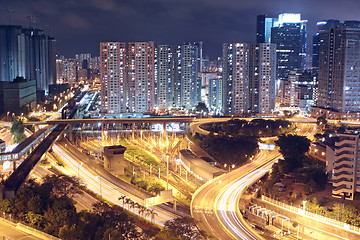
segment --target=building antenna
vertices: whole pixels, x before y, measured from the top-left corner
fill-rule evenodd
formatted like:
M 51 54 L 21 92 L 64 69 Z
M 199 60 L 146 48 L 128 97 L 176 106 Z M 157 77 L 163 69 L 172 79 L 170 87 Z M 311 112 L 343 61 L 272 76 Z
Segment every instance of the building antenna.
M 32 16 L 28 16 L 26 17 L 29 21 L 29 27 L 32 28 L 32 25 L 34 21 L 33 22 L 34 17 Z
M 7 8 L 8 12 L 8 17 L 9 25 L 11 25 L 11 14 L 14 14 L 14 10 L 9 8 L 8 10 Z

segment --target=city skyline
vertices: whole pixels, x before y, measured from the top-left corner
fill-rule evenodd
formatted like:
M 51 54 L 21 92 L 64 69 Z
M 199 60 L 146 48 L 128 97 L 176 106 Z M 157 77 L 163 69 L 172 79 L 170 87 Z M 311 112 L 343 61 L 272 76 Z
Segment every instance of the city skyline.
M 204 41 L 204 53 L 213 59 L 221 55 L 221 47 L 224 42 L 243 42 L 254 43 L 256 30 L 256 15 L 265 14 L 270 17 L 276 17 L 279 13 L 286 12 L 302 13 L 302 18 L 308 20 L 308 36 L 314 35 L 316 31 L 316 22 L 326 19 L 353 20 L 358 19 L 357 9 L 358 3 L 354 1 L 348 1 L 334 8 L 324 8 L 324 4 L 328 5 L 335 4 L 335 1 L 304 1 L 300 2 L 274 1 L 261 2 L 255 1 L 248 3 L 230 0 L 222 1 L 165 1 L 160 0 L 146 1 L 115 1 L 111 0 L 103 1 L 76 2 L 68 0 L 60 2 L 36 0 L 29 7 L 23 0 L 13 1 L 5 0 L 1 11 L 0 24 L 9 24 L 9 13 L 7 9 L 11 9 L 10 14 L 10 23 L 26 26 L 31 25 L 44 29 L 46 33 L 57 38 L 57 54 L 71 56 L 81 52 L 89 52 L 93 55 L 99 55 L 98 48 L 100 41 L 120 41 L 124 42 L 141 41 L 153 41 L 157 44 L 177 44 L 190 41 Z M 118 28 L 123 31 L 113 31 Z

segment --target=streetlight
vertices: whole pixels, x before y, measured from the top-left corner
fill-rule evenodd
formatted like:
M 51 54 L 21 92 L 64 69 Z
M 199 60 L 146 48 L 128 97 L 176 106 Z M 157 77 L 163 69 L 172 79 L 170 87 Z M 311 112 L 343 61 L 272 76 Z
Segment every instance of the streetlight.
M 78 179 L 79 177 L 79 172 L 80 164 L 82 167 L 83 163 L 83 162 L 79 163 L 78 164 Z
M 167 159 L 167 191 L 168 189 L 168 185 L 169 171 L 169 154 L 166 155 Z
M 97 176 L 95 178 L 97 182 L 99 179 L 100 186 L 100 190 L 99 188 L 100 191 L 100 195 L 102 199 L 102 188 L 101 181 L 101 177 Z
M 305 199 L 303 202 L 303 207 L 304 215 L 306 215 L 306 205 L 307 201 Z

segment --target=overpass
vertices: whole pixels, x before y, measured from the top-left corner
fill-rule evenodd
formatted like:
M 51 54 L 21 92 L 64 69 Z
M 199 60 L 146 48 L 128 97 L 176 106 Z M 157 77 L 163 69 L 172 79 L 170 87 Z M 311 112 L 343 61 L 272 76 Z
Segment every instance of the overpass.
M 28 176 L 31 171 L 35 166 L 41 158 L 43 154 L 47 152 L 48 150 L 63 133 L 67 126 L 66 124 L 56 125 L 50 134 L 46 136 L 44 140 L 38 144 L 36 148 L 31 153 L 23 162 L 19 167 L 15 169 L 13 173 L 9 176 L 3 184 L 3 198 L 10 198 L 14 196 L 19 188 L 24 182 Z M 72 118 L 75 114 L 78 108 L 74 108 L 70 113 L 69 118 Z
M 100 123 L 105 124 L 132 124 L 133 133 L 134 135 L 134 128 L 135 124 L 144 123 L 160 123 L 165 125 L 168 123 L 176 122 L 188 124 L 194 120 L 193 118 L 147 118 L 125 119 L 71 119 L 75 116 L 77 109 L 75 108 L 71 111 L 68 119 L 54 120 L 45 122 L 45 124 L 52 125 L 54 127 L 49 127 L 41 130 L 30 138 L 34 138 L 39 139 L 45 136 L 47 132 L 51 131 L 42 142 L 40 142 L 37 146 L 24 161 L 23 163 L 19 165 L 4 183 L 3 195 L 6 199 L 14 196 L 33 168 L 41 158 L 43 154 L 47 152 L 61 135 L 63 134 L 67 127 L 69 127 L 70 139 L 72 139 L 72 124 L 96 124 Z M 17 152 L 4 155 L 4 160 L 15 160 L 20 155 Z M 21 148 L 26 150 L 35 146 L 34 143 L 29 145 Z M 33 143 L 35 139 L 31 139 L 31 142 Z M 23 144 L 27 145 L 29 141 Z M 166 126 L 164 130 L 166 133 Z

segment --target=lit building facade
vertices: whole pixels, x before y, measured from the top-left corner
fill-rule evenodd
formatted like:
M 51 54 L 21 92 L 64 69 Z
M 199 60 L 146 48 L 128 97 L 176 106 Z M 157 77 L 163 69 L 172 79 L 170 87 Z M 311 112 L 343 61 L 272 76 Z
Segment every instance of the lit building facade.
M 174 59 L 173 54 L 174 56 L 173 48 L 168 45 L 158 45 L 156 49 L 155 64 L 155 81 L 156 85 L 155 92 L 156 106 L 160 109 L 166 109 L 173 106 L 173 98 L 174 92 L 173 88 L 174 78 Z
M 143 113 L 154 109 L 154 42 L 135 42 L 131 43 L 111 42 L 104 42 L 100 44 L 100 64 L 101 86 L 102 112 L 111 114 L 115 114 L 127 112 L 132 112 Z
M 343 23 L 333 24 L 324 31 L 320 33 L 319 60 L 319 80 L 318 99 L 317 106 L 323 108 L 345 113 L 348 112 L 360 112 L 360 25 L 360 21 L 346 21 Z
M 17 77 L 22 77 L 25 79 L 32 79 L 36 80 L 37 91 L 42 91 L 48 94 L 50 84 L 54 84 L 56 81 L 56 40 L 44 34 L 42 30 L 31 28 L 24 28 L 20 26 L 10 25 L 0 25 L 0 60 L 2 64 L 0 66 L 0 81 L 10 82 Z
M 116 42 L 105 42 L 100 44 L 100 54 L 101 66 L 100 70 L 101 80 L 101 111 L 105 113 L 115 114 L 123 112 L 126 112 L 126 47 L 126 43 Z
M 337 134 L 338 138 L 337 142 L 335 144 L 335 153 L 333 163 L 332 177 L 333 187 L 332 194 L 336 197 L 343 197 L 347 199 L 353 200 L 355 192 L 360 192 L 360 147 L 359 134 L 355 133 L 347 132 L 349 133 Z
M 275 93 L 276 71 L 276 45 L 264 43 L 258 44 L 234 43 L 225 43 L 223 47 L 222 92 L 222 111 L 226 114 L 241 114 L 250 112 L 257 113 L 269 113 L 275 108 Z
M 201 99 L 201 81 L 198 75 L 202 70 L 203 66 L 202 59 L 202 42 L 198 42 L 194 43 L 187 43 L 177 46 L 175 53 L 175 64 L 174 71 L 175 69 L 174 88 L 174 105 L 179 108 L 184 107 L 187 109 L 194 107 Z
M 249 57 L 250 45 L 245 43 L 224 43 L 223 46 L 223 82 L 222 87 L 223 99 L 222 103 L 223 105 L 222 109 L 225 114 L 233 114 L 248 113 L 249 101 Z
M 275 96 L 276 74 L 276 45 L 268 43 L 263 43 L 261 44 L 252 44 L 250 48 L 250 69 L 249 67 L 250 74 L 249 103 L 250 101 L 249 110 L 253 113 L 269 113 L 274 110 L 275 106 Z
M 277 48 L 277 78 L 281 81 L 285 81 L 288 75 L 291 70 L 306 70 L 306 45 L 307 33 L 306 26 L 307 20 L 301 20 L 301 14 L 293 14 L 285 13 L 280 15 L 276 20 L 275 18 L 274 24 L 271 30 L 271 43 L 276 44 Z

